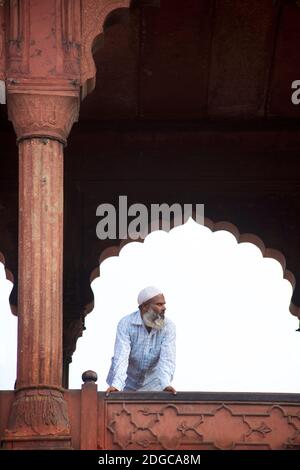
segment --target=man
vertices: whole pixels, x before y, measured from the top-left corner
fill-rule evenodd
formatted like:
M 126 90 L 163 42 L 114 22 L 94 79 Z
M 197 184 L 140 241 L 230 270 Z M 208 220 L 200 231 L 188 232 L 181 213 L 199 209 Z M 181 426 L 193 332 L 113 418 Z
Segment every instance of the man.
M 109 386 L 106 392 L 106 397 L 112 392 L 122 391 L 166 391 L 176 394 L 175 390 L 171 385 L 172 380 L 175 369 L 175 345 L 176 333 L 175 326 L 171 320 L 165 318 L 165 299 L 160 289 L 150 286 L 142 290 L 138 296 L 139 310 L 122 318 L 118 324 L 113 358 L 107 379 Z

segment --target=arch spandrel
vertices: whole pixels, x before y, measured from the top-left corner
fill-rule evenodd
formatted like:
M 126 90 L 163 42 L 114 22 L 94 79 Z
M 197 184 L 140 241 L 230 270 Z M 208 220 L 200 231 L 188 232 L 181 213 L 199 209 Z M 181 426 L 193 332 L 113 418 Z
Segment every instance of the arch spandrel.
M 94 89 L 96 81 L 96 69 L 92 50 L 95 39 L 104 32 L 105 22 L 109 14 L 113 11 L 130 7 L 131 0 L 104 0 L 100 1 L 94 0 L 82 0 L 81 12 L 82 22 L 81 53 L 81 77 L 82 99 Z

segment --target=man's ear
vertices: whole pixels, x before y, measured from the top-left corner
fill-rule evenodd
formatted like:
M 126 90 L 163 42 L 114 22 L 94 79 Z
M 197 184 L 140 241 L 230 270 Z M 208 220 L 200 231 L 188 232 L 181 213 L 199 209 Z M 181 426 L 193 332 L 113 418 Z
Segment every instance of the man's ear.
M 146 312 L 148 308 L 147 304 L 141 304 L 143 305 L 139 306 L 140 311 L 142 315 Z

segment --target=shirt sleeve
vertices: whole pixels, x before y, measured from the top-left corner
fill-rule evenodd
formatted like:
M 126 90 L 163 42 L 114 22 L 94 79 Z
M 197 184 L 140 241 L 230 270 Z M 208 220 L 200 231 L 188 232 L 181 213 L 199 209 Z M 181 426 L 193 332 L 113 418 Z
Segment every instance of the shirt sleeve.
M 119 390 L 123 390 L 126 380 L 129 357 L 131 347 L 130 340 L 129 330 L 127 321 L 121 320 L 118 325 L 117 330 L 115 343 L 114 350 L 114 355 L 109 373 L 107 379 L 107 384 L 114 387 Z
M 171 384 L 175 370 L 176 362 L 176 328 L 174 324 L 170 322 L 161 346 L 160 356 L 157 367 L 158 376 L 161 386 L 162 390 Z

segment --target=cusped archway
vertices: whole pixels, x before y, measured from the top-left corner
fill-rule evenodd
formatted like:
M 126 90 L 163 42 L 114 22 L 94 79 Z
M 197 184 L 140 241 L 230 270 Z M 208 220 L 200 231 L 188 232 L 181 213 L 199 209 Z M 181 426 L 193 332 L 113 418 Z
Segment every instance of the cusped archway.
M 103 381 L 112 351 L 117 322 L 121 317 L 137 308 L 136 294 L 144 285 L 157 283 L 165 289 L 168 309 L 178 328 L 178 370 L 181 377 L 178 386 L 180 390 L 216 390 L 222 386 L 224 390 L 239 391 L 280 391 L 269 389 L 264 378 L 274 377 L 274 362 L 281 373 L 281 385 L 289 388 L 287 374 L 292 372 L 285 365 L 287 361 L 287 336 L 291 337 L 288 346 L 296 350 L 288 357 L 294 357 L 296 362 L 299 355 L 296 351 L 299 346 L 295 320 L 286 314 L 291 296 L 293 277 L 285 268 L 283 256 L 276 251 L 267 250 L 261 240 L 253 234 L 240 235 L 237 228 L 227 222 L 215 224 L 206 218 L 204 227 L 191 222 L 194 233 L 183 240 L 177 237 L 185 230 L 185 226 L 174 227 L 170 232 L 154 231 L 146 237 L 143 243 L 126 240 L 118 247 L 105 250 L 100 257 L 100 266 L 91 275 L 94 280 L 93 289 L 96 294 L 96 309 L 86 320 L 87 329 L 78 346 L 74 359 L 74 365 L 82 352 L 80 343 L 86 341 L 93 345 L 93 353 L 83 355 L 89 360 L 82 368 L 92 368 L 98 371 L 100 388 L 104 387 Z M 256 377 L 260 380 L 259 386 L 245 381 Z M 282 300 L 277 301 L 276 294 L 282 292 Z M 216 377 L 221 380 L 219 384 L 213 381 Z M 283 348 L 277 348 L 280 341 Z M 213 371 L 210 377 L 208 367 Z M 251 251 L 246 256 L 246 248 Z M 95 317 L 99 323 L 93 323 Z M 98 351 L 105 344 L 105 349 Z M 195 366 L 195 372 L 190 374 Z

